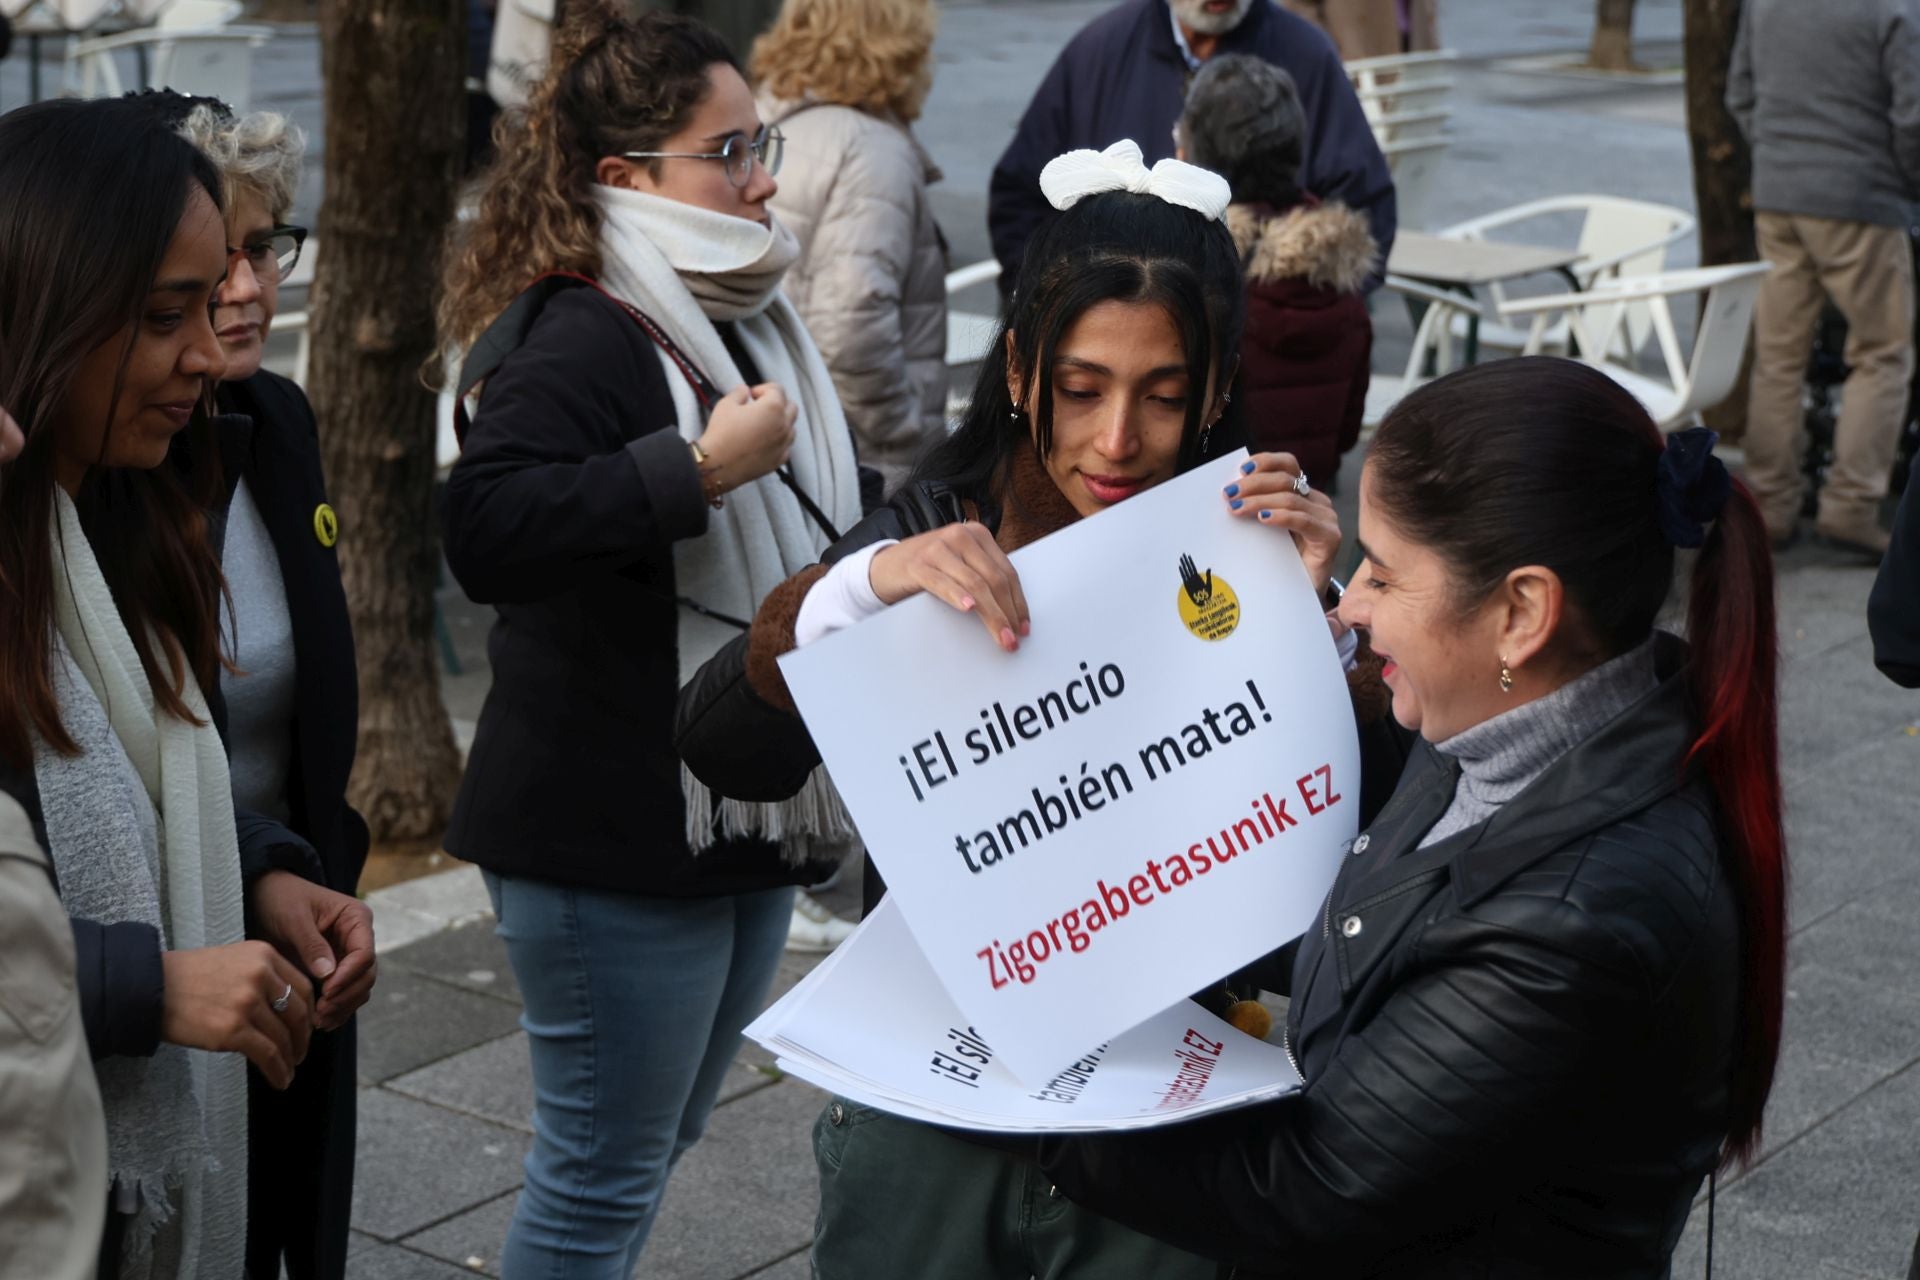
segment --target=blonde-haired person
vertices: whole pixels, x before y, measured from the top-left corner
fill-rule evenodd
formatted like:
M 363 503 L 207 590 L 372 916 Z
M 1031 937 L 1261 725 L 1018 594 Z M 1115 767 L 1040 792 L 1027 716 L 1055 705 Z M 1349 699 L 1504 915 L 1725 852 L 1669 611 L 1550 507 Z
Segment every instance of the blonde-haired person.
M 861 513 L 853 450 L 828 371 L 780 285 L 800 250 L 768 205 L 781 152 L 730 50 L 711 29 L 683 15 L 567 5 L 544 81 L 496 130 L 497 158 L 451 265 L 442 304 L 446 339 L 468 353 L 464 379 L 491 365 L 446 494 L 445 549 L 456 578 L 474 600 L 495 605 L 493 673 L 445 847 L 482 868 L 523 999 L 535 1088 L 534 1143 L 500 1265 L 507 1277 L 631 1277 L 675 1159 L 698 1139 L 749 1019 L 760 1009 L 784 948 L 796 884 L 817 882 L 832 868 L 811 858 L 811 836 L 845 838 L 823 775 L 791 806 L 721 805 L 683 774 L 671 733 L 681 678 L 735 635 L 771 589 L 809 563 Z M 535 281 L 557 271 L 586 282 Z
M 787 161 L 773 206 L 801 243 L 801 256 L 788 276 L 787 289 L 830 368 L 862 464 L 881 472 L 888 493 L 900 485 L 928 446 L 945 435 L 946 364 L 945 246 L 928 201 L 928 186 L 941 176 L 911 131 L 931 85 L 935 17 L 931 0 L 786 0 L 772 28 L 756 42 L 752 59 L 763 114 L 788 136 Z
M 357 738 L 357 671 L 352 633 L 337 561 L 338 517 L 330 514 L 314 412 L 297 384 L 262 367 L 264 348 L 278 308 L 278 291 L 302 252 L 306 230 L 289 222 L 306 151 L 302 131 L 277 112 L 234 113 L 218 102 L 163 92 L 148 96 L 155 108 L 215 163 L 223 186 L 228 271 L 215 296 L 214 329 L 226 358 L 226 374 L 215 393 L 221 481 L 211 529 L 232 605 L 223 616 L 223 644 L 232 660 L 209 697 L 229 755 L 244 880 L 250 886 L 251 934 L 270 940 L 312 983 L 317 997 L 308 1055 L 285 1092 L 267 1089 L 256 1075 L 249 1091 L 247 1272 L 258 1277 L 287 1274 L 293 1280 L 341 1280 L 346 1271 L 356 1126 L 355 1011 L 369 998 L 376 973 L 371 911 L 354 896 L 368 846 L 367 827 L 345 799 Z

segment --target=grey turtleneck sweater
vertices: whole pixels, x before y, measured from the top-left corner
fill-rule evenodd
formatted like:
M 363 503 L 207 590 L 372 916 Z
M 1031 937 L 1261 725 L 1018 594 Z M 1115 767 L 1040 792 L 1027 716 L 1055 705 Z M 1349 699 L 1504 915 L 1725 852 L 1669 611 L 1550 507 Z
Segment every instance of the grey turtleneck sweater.
M 1436 750 L 1460 764 L 1460 780 L 1450 807 L 1421 841 L 1422 848 L 1486 820 L 1586 738 L 1658 686 L 1652 640 L 1593 669 L 1550 694 L 1496 716 L 1434 745 Z

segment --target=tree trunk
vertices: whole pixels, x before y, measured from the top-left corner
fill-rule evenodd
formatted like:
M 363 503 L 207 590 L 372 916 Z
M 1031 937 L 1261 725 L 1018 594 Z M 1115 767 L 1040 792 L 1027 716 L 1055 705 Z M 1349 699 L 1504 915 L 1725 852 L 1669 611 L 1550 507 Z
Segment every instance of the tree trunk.
M 1728 72 L 1742 0 L 1684 0 L 1685 62 L 1687 124 L 1691 149 L 1701 264 L 1706 265 L 1751 261 L 1757 257 L 1751 197 L 1750 152 L 1724 100 Z M 1745 367 L 1726 401 L 1704 415 L 1708 425 L 1732 443 L 1742 434 L 1746 418 L 1747 378 Z
M 438 553 L 431 508 L 435 463 L 435 397 L 421 384 L 421 368 L 437 348 L 433 312 L 443 237 L 452 217 L 463 130 L 464 26 L 462 0 L 323 0 L 320 9 L 325 110 L 325 197 L 316 232 L 319 254 L 312 303 L 311 386 L 339 528 L 340 561 L 355 632 L 360 675 L 358 761 L 348 793 L 379 842 L 437 837 L 448 817 L 461 766 L 440 692 L 432 637 Z
M 1597 69 L 1612 71 L 1633 71 L 1631 30 L 1634 0 L 1598 0 L 1595 25 L 1587 65 Z

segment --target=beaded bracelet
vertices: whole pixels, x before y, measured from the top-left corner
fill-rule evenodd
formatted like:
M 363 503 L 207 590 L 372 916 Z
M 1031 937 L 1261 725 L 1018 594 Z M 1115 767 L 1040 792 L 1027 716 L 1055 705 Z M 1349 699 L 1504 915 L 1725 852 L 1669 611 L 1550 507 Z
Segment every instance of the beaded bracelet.
M 704 496 L 711 507 L 720 510 L 724 505 L 723 493 L 718 475 L 719 466 L 709 467 L 709 456 L 697 441 L 689 441 L 689 447 L 701 477 Z

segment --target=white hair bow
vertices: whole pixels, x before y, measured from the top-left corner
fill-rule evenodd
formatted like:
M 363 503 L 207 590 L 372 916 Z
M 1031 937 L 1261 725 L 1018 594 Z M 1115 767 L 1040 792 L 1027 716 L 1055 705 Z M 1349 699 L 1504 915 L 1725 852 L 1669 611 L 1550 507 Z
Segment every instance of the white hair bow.
M 1232 199 L 1228 181 L 1211 171 L 1178 160 L 1164 159 L 1147 169 L 1140 146 L 1130 140 L 1120 140 L 1102 151 L 1083 149 L 1067 152 L 1051 160 L 1042 170 L 1039 181 L 1043 193 L 1056 210 L 1067 210 L 1084 198 L 1104 192 L 1124 190 L 1138 194 L 1150 194 L 1172 204 L 1191 209 L 1212 220 L 1219 220 Z

